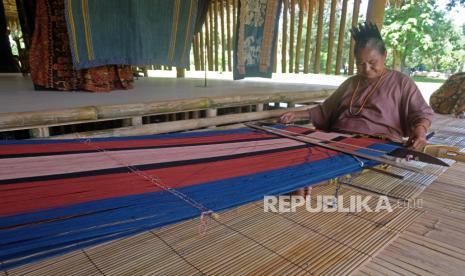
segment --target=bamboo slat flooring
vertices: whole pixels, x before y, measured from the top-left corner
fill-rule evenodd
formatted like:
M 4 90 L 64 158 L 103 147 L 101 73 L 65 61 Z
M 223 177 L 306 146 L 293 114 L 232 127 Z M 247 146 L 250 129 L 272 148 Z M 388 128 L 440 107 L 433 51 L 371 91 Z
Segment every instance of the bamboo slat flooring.
M 463 176 L 465 169 L 465 163 L 456 163 L 448 172 L 442 175 L 419 196 L 423 201 L 424 214 L 418 218 L 390 245 L 383 250 L 372 260 L 357 271 L 355 275 L 377 275 L 381 274 L 390 275 L 394 274 L 403 275 L 463 275 L 465 266 L 465 180 Z
M 420 162 L 411 161 L 407 164 L 424 169 L 422 173 L 416 173 L 397 168 L 391 167 L 387 168 L 386 170 L 405 177 L 403 180 L 399 179 L 372 171 L 365 172 L 351 179 L 350 184 L 354 186 L 399 199 L 407 200 L 415 198 L 438 177 L 448 169 L 444 167 L 436 165 L 427 164 Z M 455 162 L 445 158 L 444 161 L 450 164 Z
M 321 274 L 325 275 L 346 274 L 354 270 L 393 240 L 421 214 L 421 210 L 410 208 L 403 208 L 393 203 L 393 212 L 374 212 L 346 213 L 308 212 L 303 207 L 294 213 L 281 213 L 263 212 L 263 202 L 259 201 L 220 213 L 219 219 L 210 219 L 207 233 L 201 236 L 198 231 L 199 219 L 186 221 L 101 245 L 81 250 L 7 271 L 9 275 L 164 275 L 246 275 L 264 274 L 287 275 L 302 275 Z M 333 195 L 335 191 L 335 184 L 326 184 L 314 187 L 312 191 L 312 201 L 318 195 Z M 370 193 L 343 186 L 338 194 L 346 196 L 355 195 L 366 196 Z M 368 205 L 373 209 L 377 202 L 377 197 L 372 197 Z

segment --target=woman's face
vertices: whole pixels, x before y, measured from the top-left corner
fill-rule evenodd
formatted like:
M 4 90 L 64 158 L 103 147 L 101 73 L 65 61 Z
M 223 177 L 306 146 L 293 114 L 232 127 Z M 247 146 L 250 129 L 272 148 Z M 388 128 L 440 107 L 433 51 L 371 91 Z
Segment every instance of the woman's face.
M 358 74 L 368 79 L 375 78 L 380 76 L 384 73 L 385 69 L 385 65 L 384 64 L 388 53 L 381 54 L 376 49 L 369 46 L 365 46 L 367 47 L 359 49 L 356 58 L 356 62 Z

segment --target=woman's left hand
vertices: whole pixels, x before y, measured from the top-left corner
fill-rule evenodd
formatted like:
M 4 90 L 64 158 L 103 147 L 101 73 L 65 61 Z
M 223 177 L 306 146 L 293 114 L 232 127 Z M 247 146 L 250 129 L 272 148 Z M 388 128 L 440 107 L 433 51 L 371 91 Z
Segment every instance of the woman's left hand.
M 407 143 L 407 147 L 417 150 L 422 149 L 427 144 L 426 133 L 427 129 L 423 126 L 419 125 L 414 130 Z

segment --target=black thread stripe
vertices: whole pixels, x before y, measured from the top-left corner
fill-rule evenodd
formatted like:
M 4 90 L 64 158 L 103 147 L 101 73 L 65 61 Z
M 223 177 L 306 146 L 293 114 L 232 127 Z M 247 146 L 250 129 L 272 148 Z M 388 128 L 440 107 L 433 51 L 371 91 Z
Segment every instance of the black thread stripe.
M 195 159 L 189 160 L 184 160 L 168 162 L 137 165 L 131 166 L 142 171 L 147 170 L 167 168 L 179 166 L 191 165 L 205 163 L 237 159 L 252 156 L 262 155 L 280 152 L 311 147 L 311 145 L 306 144 L 290 147 L 243 153 L 230 155 Z M 0 185 L 45 181 L 65 179 L 112 174 L 128 172 L 132 172 L 126 167 L 117 167 L 115 168 L 106 169 L 60 174 L 39 176 L 19 178 L 0 180 Z
M 232 143 L 237 143 L 258 141 L 262 141 L 278 139 L 282 139 L 282 137 L 276 137 L 247 138 L 235 140 L 222 141 L 210 142 L 192 143 L 188 144 L 173 144 L 154 146 L 135 147 L 113 148 L 105 148 L 104 151 L 117 151 L 132 150 L 151 149 L 155 149 L 175 147 L 182 147 L 195 146 L 210 145 Z M 78 151 L 68 150 L 70 151 L 50 152 L 28 153 L 8 154 L 0 155 L 0 159 L 17 158 L 31 157 L 50 156 L 54 156 L 70 154 L 78 154 L 99 152 L 96 150 L 76 150 Z M 303 135 L 308 134 L 313 132 L 311 129 L 306 131 L 302 132 Z

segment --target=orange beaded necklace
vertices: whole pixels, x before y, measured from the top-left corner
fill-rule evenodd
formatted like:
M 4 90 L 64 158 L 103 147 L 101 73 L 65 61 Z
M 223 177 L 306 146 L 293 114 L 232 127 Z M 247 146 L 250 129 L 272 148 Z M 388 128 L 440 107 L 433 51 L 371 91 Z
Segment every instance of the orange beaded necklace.
M 384 71 L 380 78 L 379 78 L 374 86 L 371 90 L 365 97 L 363 100 L 362 104 L 358 110 L 359 111 L 354 112 L 352 109 L 354 98 L 358 91 L 361 79 L 360 77 L 358 81 L 357 84 L 357 85 L 352 95 L 349 105 L 349 111 L 350 115 L 354 116 L 358 116 L 361 112 L 365 106 L 369 98 L 377 89 L 378 88 L 387 72 L 388 71 Z

